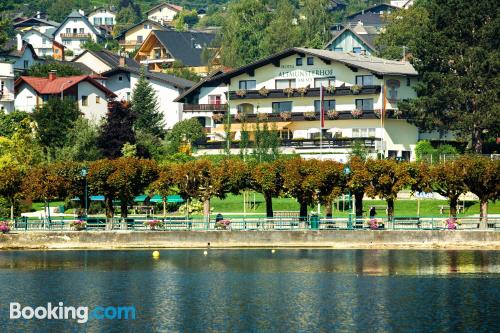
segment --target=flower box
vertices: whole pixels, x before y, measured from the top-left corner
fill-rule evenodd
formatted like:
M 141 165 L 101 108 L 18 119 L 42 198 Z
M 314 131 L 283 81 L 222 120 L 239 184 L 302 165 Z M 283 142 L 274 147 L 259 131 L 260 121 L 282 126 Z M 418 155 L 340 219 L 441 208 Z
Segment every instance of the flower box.
M 280 113 L 280 118 L 285 121 L 287 121 L 291 119 L 292 115 L 290 111 L 285 111 Z
M 243 89 L 240 89 L 236 91 L 236 95 L 239 97 L 244 98 L 246 96 L 247 92 L 247 91 Z
M 149 227 L 150 230 L 156 230 L 163 227 L 164 225 L 163 221 L 161 220 L 156 219 L 154 220 L 149 220 L 144 222 L 144 225 L 148 227 Z
M 351 111 L 351 114 L 354 119 L 358 119 L 362 117 L 363 115 L 363 111 L 358 109 L 355 109 Z
M 70 227 L 78 231 L 85 230 L 87 225 L 86 221 L 82 220 L 75 220 L 71 222 Z
M 1 222 L 0 223 L 0 232 L 2 232 L 4 234 L 10 232 L 10 227 L 8 222 L 7 221 L 3 221 Z
M 340 113 L 338 111 L 334 110 L 328 110 L 327 113 L 327 118 L 331 120 L 334 120 L 339 119 L 340 115 Z
M 316 120 L 316 113 L 314 111 L 310 111 L 308 112 L 304 112 L 304 119 L 309 120 Z

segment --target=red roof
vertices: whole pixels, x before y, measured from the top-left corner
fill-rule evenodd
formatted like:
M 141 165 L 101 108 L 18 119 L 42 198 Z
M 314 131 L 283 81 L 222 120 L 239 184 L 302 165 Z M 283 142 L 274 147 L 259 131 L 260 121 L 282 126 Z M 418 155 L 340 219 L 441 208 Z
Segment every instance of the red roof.
M 182 11 L 183 9 L 183 7 L 178 5 L 172 4 L 167 4 L 168 6 L 177 11 Z
M 80 83 L 80 82 L 87 81 L 93 85 L 107 94 L 107 95 L 116 96 L 113 92 L 104 86 L 88 75 L 82 75 L 78 76 L 59 77 L 52 80 L 52 81 L 47 78 L 34 77 L 26 76 L 22 76 L 16 80 L 15 84 L 16 90 L 20 84 L 25 83 L 30 86 L 39 94 L 59 94 L 62 90 L 66 90 L 71 87 Z

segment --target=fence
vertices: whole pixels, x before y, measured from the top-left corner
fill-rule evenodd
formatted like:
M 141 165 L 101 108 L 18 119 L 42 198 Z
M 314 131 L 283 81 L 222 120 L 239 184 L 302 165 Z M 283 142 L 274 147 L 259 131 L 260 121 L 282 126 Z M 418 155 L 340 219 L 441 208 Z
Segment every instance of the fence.
M 457 154 L 425 154 L 420 157 L 420 160 L 424 161 L 430 164 L 443 163 L 450 162 L 463 155 Z M 489 158 L 492 160 L 500 160 L 500 154 L 484 154 L 481 156 Z
M 367 218 L 356 218 L 352 216 L 348 218 L 329 218 L 313 216 L 303 217 L 281 217 L 271 218 L 261 217 L 237 218 L 231 219 L 229 223 L 217 223 L 213 220 L 208 221 L 196 218 L 188 219 L 181 217 L 156 218 L 152 217 L 136 218 L 114 218 L 107 220 L 103 217 L 93 217 L 79 220 L 85 222 L 83 226 L 86 230 L 118 230 L 122 229 L 133 230 L 165 230 L 188 231 L 217 230 L 298 230 L 365 230 L 369 229 L 376 230 L 445 230 L 449 229 L 464 230 L 479 230 L 481 226 L 480 218 L 459 218 L 454 220 L 441 217 L 395 217 L 391 220 L 384 218 L 371 219 Z M 75 230 L 73 223 L 76 219 L 34 219 L 20 218 L 8 223 L 12 231 Z M 500 218 L 488 218 L 487 223 L 488 230 L 500 231 Z

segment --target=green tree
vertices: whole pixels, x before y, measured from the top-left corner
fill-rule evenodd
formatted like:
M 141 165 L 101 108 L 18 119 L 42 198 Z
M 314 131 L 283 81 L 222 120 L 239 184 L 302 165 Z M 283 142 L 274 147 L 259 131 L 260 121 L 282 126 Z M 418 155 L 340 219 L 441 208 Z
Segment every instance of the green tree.
M 190 145 L 204 138 L 205 137 L 205 133 L 202 126 L 199 121 L 195 118 L 183 120 L 175 124 L 171 131 L 167 134 L 168 149 L 168 153 L 171 154 L 177 153 L 183 142 L 184 142 Z
M 300 46 L 300 31 L 298 25 L 292 23 L 294 19 L 296 19 L 295 9 L 291 3 L 287 0 L 280 0 L 278 3 L 277 8 L 272 15 L 271 20 L 265 31 L 262 43 L 263 54 L 264 56 L 273 54 L 289 47 L 295 47 Z
M 40 107 L 34 109 L 33 118 L 37 124 L 37 135 L 46 155 L 50 159 L 54 159 L 56 150 L 58 148 L 62 148 L 65 144 L 68 133 L 74 126 L 75 122 L 80 116 L 80 112 L 77 104 L 72 97 L 69 97 L 62 99 L 55 97 L 50 97 L 49 100 Z
M 12 24 L 9 20 L 5 19 L 0 19 L 0 47 L 2 47 L 12 35 Z
M 269 14 L 267 8 L 262 0 L 239 0 L 230 3 L 228 8 L 226 21 L 225 20 L 220 33 L 221 41 L 221 57 L 224 65 L 232 67 L 238 67 L 254 61 L 262 57 L 263 51 L 261 47 L 261 43 L 265 35 L 265 30 L 268 25 L 269 19 Z
M 29 121 L 31 120 L 31 116 L 29 113 L 20 111 L 14 111 L 10 113 L 7 113 L 1 110 L 0 111 L 0 136 L 8 137 L 9 139 L 13 135 L 20 124 L 25 120 Z
M 67 134 L 66 141 L 63 147 L 56 151 L 56 158 L 59 160 L 67 160 L 79 162 L 88 161 L 93 161 L 102 158 L 102 153 L 98 146 L 99 131 L 98 127 L 87 119 L 82 117 L 80 117 L 75 121 L 74 126 Z
M 449 162 L 436 164 L 431 167 L 430 178 L 431 176 L 430 184 L 434 192 L 435 192 L 449 199 L 450 211 L 450 216 L 456 217 L 458 200 L 459 196 L 467 192 L 467 187 L 464 181 L 462 165 L 456 161 L 447 161 Z
M 42 77 L 47 78 L 50 71 L 56 71 L 58 77 L 62 77 L 79 75 L 83 74 L 81 70 L 73 66 L 54 61 L 49 62 L 32 65 L 28 70 L 28 76 Z
M 0 167 L 0 196 L 6 199 L 10 206 L 10 218 L 13 219 L 14 217 L 14 209 L 16 202 L 18 198 L 21 193 L 21 188 L 24 174 L 22 169 L 18 165 L 14 164 L 11 164 L 7 166 Z
M 136 141 L 133 127 L 135 116 L 133 112 L 130 112 L 130 105 L 126 102 L 121 102 L 115 101 L 110 103 L 106 117 L 105 122 L 101 125 L 97 142 L 97 145 L 104 157 L 109 158 L 117 158 L 123 155 L 121 153 L 122 146 L 126 143 L 135 144 Z
M 327 218 L 332 218 L 333 201 L 342 194 L 347 186 L 347 178 L 343 171 L 344 165 L 338 162 L 329 160 L 325 160 L 323 161 L 318 161 L 320 173 L 318 171 L 317 179 L 318 197 L 319 201 L 325 208 L 325 214 Z
M 98 43 L 91 39 L 90 39 L 86 41 L 81 45 L 82 50 L 83 49 L 98 52 L 98 51 L 102 51 L 106 48 L 102 44 Z
M 283 169 L 285 165 L 283 160 L 277 160 L 273 162 L 252 163 L 248 165 L 251 171 L 250 182 L 250 188 L 264 195 L 266 207 L 266 217 L 273 218 L 273 210 L 272 197 L 278 197 L 283 191 Z
M 139 130 L 143 132 L 152 134 L 159 137 L 163 137 L 164 133 L 164 123 L 163 114 L 159 109 L 157 97 L 156 93 L 149 82 L 142 71 L 139 79 L 133 90 L 132 99 L 132 105 L 131 110 L 135 116 L 134 125 L 134 130 Z
M 453 131 L 470 142 L 470 150 L 481 154 L 485 138 L 499 137 L 500 119 L 499 89 L 497 84 L 499 63 L 498 50 L 500 46 L 497 34 L 500 28 L 500 20 L 497 10 L 490 10 L 498 7 L 494 0 L 474 1 L 458 0 L 453 2 L 439 1 L 422 1 L 421 4 L 427 13 L 427 21 L 415 23 L 415 18 L 411 16 L 402 17 L 394 34 L 409 34 L 398 26 L 416 25 L 409 33 L 412 37 L 410 46 L 413 65 L 420 75 L 420 81 L 416 86 L 417 98 L 400 104 L 398 108 L 408 115 L 408 119 L 424 130 Z M 388 41 L 387 45 L 393 45 L 399 42 Z M 391 32 L 391 25 L 386 29 Z
M 367 163 L 360 158 L 356 156 L 352 156 L 349 161 L 347 165 L 349 168 L 350 172 L 347 183 L 348 187 L 354 196 L 355 212 L 356 217 L 362 217 L 363 213 L 363 199 L 364 195 L 367 190 L 370 183 L 371 177 L 367 167 Z
M 195 82 L 198 82 L 203 78 L 195 72 L 189 68 L 184 66 L 183 65 L 181 61 L 175 61 L 172 65 L 171 67 L 167 68 L 164 69 L 164 73 L 172 75 L 178 77 L 183 78 L 187 80 Z M 203 63 L 208 65 L 209 64 L 208 59 L 206 62 L 202 60 Z
M 188 28 L 191 27 L 197 23 L 198 23 L 199 19 L 196 10 L 182 10 L 181 12 L 177 14 L 172 23 L 173 27 L 174 26 L 177 31 L 185 31 L 187 27 Z
M 304 20 L 298 23 L 301 29 L 301 37 L 302 44 L 306 47 L 322 49 L 331 38 L 330 28 L 332 23 L 330 14 L 328 11 L 330 4 L 330 0 L 305 0 L 301 13 L 304 18 Z
M 10 138 L 0 136 L 0 167 L 6 165 L 14 164 L 21 167 L 24 170 L 41 162 L 44 157 L 42 148 L 37 140 L 33 130 L 35 126 L 29 119 L 23 119 L 15 128 L 14 132 Z
M 269 123 L 265 120 L 262 124 L 258 119 L 255 124 L 253 157 L 259 162 L 270 161 L 276 160 L 279 156 L 279 150 L 280 142 L 279 133 L 276 128 L 274 124 L 269 127 Z

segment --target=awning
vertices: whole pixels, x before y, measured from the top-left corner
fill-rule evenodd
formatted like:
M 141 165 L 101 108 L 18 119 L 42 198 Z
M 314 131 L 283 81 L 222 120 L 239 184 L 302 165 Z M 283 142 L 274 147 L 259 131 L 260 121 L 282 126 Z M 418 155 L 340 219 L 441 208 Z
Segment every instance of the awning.
M 93 201 L 104 201 L 105 199 L 106 198 L 102 195 L 98 195 L 94 196 L 90 196 L 90 200 Z
M 153 195 L 155 196 L 151 197 L 150 202 L 159 203 L 163 202 L 163 197 L 159 195 Z
M 167 202 L 170 203 L 177 203 L 184 202 L 184 199 L 179 195 L 171 195 L 167 197 Z
M 276 130 L 281 130 L 291 124 L 291 122 L 269 122 L 271 123 L 267 123 L 269 129 L 273 129 L 276 128 Z M 231 127 L 230 132 L 237 132 L 242 130 L 242 128 L 243 124 L 239 123 L 234 123 L 236 124 L 231 124 Z M 225 131 L 225 126 L 224 124 L 220 124 L 216 126 L 216 128 L 212 131 L 215 132 L 220 133 L 224 133 Z M 255 130 L 255 123 L 246 123 L 245 125 L 245 129 L 250 132 L 256 131 Z
M 140 196 L 136 196 L 134 199 L 134 202 L 144 202 L 148 196 L 146 195 L 138 195 Z

